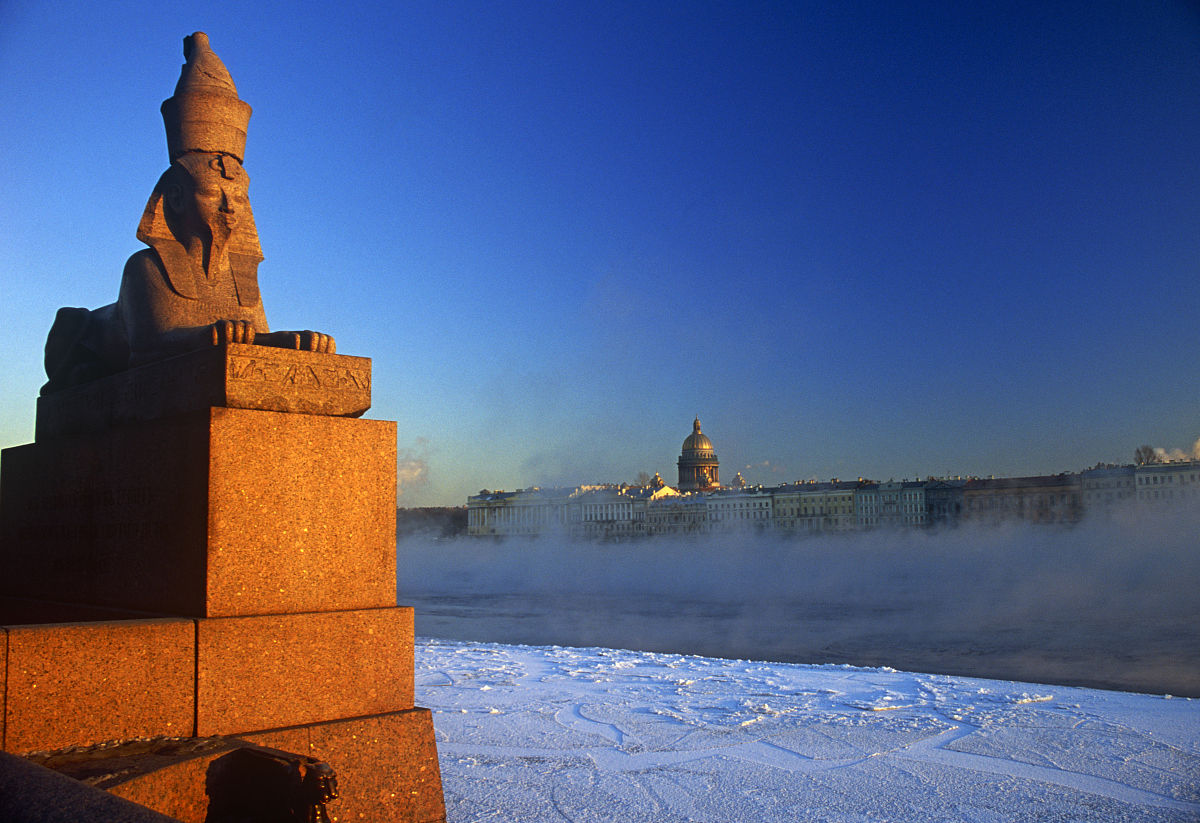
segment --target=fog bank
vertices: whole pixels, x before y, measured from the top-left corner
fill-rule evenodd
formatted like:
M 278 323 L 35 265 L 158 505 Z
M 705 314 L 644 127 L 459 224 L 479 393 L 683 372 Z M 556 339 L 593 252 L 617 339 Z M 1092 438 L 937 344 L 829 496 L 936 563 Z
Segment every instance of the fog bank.
M 418 607 L 417 632 L 422 635 L 493 642 L 603 646 L 800 662 L 837 662 L 1200 696 L 1200 512 L 1129 510 L 1108 519 L 1065 528 L 1013 524 L 996 528 L 878 532 L 796 539 L 752 533 L 684 538 L 663 537 L 624 543 L 573 542 L 564 538 L 436 540 L 409 537 L 398 545 L 399 601 Z

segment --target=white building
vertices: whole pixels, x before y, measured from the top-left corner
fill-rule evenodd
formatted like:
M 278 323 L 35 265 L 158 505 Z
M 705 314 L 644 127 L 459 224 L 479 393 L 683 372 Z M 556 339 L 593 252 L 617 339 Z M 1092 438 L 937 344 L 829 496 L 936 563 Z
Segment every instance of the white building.
M 511 492 L 482 490 L 479 494 L 468 498 L 468 535 L 488 535 L 507 536 L 520 535 L 535 535 L 558 531 L 567 531 L 569 510 L 567 504 L 575 490 L 568 488 L 548 488 L 532 487 Z
M 649 501 L 647 508 L 647 533 L 654 535 L 672 534 L 685 535 L 707 533 L 709 528 L 706 496 L 700 493 L 680 494 L 670 495 Z
M 863 529 L 878 528 L 881 524 L 881 504 L 879 484 L 874 482 L 863 482 L 856 491 L 854 502 L 856 528 Z
M 899 507 L 900 522 L 905 526 L 917 527 L 927 525 L 929 521 L 926 499 L 926 481 L 904 481 L 900 490 Z
M 710 531 L 731 531 L 751 529 L 763 530 L 772 528 L 773 490 L 760 487 L 738 489 L 725 489 L 709 493 L 706 498 L 707 515 Z
M 570 505 L 571 534 L 575 537 L 589 539 L 625 539 L 646 534 L 646 515 L 647 497 L 637 493 L 642 490 L 637 487 L 615 486 L 583 487 L 572 499 Z
M 1200 461 L 1175 461 L 1171 462 L 1142 464 L 1137 466 L 1134 473 L 1137 499 L 1140 503 L 1163 504 L 1200 503 Z
M 541 489 L 532 487 L 511 492 L 482 490 L 479 494 L 468 498 L 468 535 L 529 536 L 558 533 L 589 539 L 622 539 L 647 534 L 647 507 L 651 502 L 679 497 L 679 493 L 657 477 L 646 487 L 606 484 Z
M 1099 466 L 1083 471 L 1080 475 L 1081 501 L 1085 515 L 1092 516 L 1105 513 L 1124 503 L 1132 502 L 1137 496 L 1135 465 L 1122 466 Z

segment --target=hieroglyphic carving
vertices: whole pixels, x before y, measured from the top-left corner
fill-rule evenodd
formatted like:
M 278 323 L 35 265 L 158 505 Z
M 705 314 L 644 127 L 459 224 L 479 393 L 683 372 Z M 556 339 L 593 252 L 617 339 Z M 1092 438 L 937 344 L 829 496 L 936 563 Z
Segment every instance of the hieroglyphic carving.
M 371 391 L 371 371 L 364 369 L 354 369 L 342 366 L 318 366 L 276 361 L 268 357 L 255 357 L 231 355 L 228 359 L 228 376 L 230 380 L 265 383 L 350 391 Z

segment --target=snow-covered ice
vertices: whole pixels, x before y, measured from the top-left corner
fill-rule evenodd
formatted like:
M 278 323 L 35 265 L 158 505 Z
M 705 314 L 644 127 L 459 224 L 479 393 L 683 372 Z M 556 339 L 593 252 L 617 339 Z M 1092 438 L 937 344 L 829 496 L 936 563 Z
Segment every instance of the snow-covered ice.
M 755 821 L 1167 821 L 1200 821 L 1200 700 L 849 667 L 750 662 L 647 652 L 420 640 L 416 650 L 417 703 L 433 710 L 449 820 L 455 823 L 478 821 Z

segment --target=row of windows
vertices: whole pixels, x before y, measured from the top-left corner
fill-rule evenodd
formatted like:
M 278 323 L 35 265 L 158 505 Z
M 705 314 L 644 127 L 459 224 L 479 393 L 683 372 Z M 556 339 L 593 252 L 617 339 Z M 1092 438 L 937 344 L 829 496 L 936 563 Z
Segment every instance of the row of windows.
M 713 515 L 715 520 L 744 519 L 761 519 L 766 517 L 769 513 L 762 511 L 734 511 L 732 512 L 717 512 Z
M 488 522 L 492 521 L 510 523 L 545 523 L 550 521 L 550 508 L 545 506 L 507 506 L 492 508 L 468 509 L 468 515 L 478 521 Z
M 1175 478 L 1179 477 L 1180 483 L 1197 482 L 1197 473 L 1183 474 L 1176 475 L 1172 474 L 1140 476 L 1136 479 L 1139 485 L 1148 485 L 1171 484 L 1175 483 Z
M 1177 490 L 1179 497 L 1200 496 L 1200 490 L 1194 488 L 1190 489 L 1164 489 L 1144 490 L 1139 493 L 1139 499 L 1145 500 L 1156 499 L 1174 499 Z

